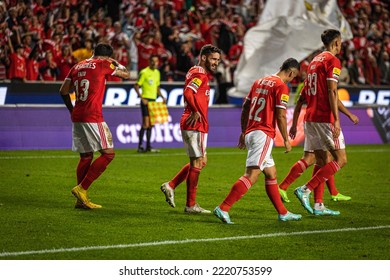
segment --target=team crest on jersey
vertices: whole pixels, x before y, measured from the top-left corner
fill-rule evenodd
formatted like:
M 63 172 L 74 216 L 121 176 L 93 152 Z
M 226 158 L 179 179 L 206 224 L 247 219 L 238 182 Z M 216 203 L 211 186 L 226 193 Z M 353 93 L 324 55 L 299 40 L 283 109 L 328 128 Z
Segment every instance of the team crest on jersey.
M 202 82 L 200 79 L 196 78 L 195 78 L 191 81 L 190 85 L 195 88 L 197 89 L 201 86 Z
M 111 69 L 115 69 L 115 67 L 111 62 L 110 67 Z
M 281 103 L 286 104 L 286 106 L 289 100 L 289 95 L 285 94 L 282 94 L 281 99 Z
M 335 67 L 334 69 L 333 67 L 333 73 L 332 74 L 334 78 L 338 79 L 340 75 L 341 71 L 340 69 Z

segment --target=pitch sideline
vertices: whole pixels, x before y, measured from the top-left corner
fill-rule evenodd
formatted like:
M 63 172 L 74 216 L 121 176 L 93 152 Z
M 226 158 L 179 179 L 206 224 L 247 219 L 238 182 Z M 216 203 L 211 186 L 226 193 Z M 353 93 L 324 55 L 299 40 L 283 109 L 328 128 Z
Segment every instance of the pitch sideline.
M 283 236 L 295 236 L 313 234 L 318 234 L 338 232 L 365 231 L 365 230 L 390 229 L 390 225 L 386 225 L 382 226 L 378 226 L 355 228 L 343 228 L 339 229 L 319 230 L 310 231 L 292 232 L 289 233 L 285 232 L 265 234 L 258 235 L 242 236 L 237 236 L 218 238 L 193 239 L 181 240 L 170 240 L 164 241 L 152 242 L 129 244 L 122 244 L 102 246 L 93 246 L 79 247 L 67 248 L 51 249 L 30 251 L 8 252 L 1 252 L 0 257 L 8 257 L 25 255 L 44 254 L 50 254 L 68 252 L 90 251 L 93 250 L 120 249 L 125 248 L 148 247 L 153 246 L 174 245 L 191 243 L 210 242 L 227 241 L 247 239 L 254 239 L 269 238 Z

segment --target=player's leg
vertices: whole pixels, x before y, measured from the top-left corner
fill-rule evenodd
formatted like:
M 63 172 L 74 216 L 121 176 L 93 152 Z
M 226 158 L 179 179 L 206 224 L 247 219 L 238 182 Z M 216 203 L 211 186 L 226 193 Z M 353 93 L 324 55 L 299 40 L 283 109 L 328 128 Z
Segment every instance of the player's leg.
M 223 222 L 229 224 L 233 224 L 230 219 L 230 217 L 228 213 L 231 207 L 246 194 L 246 193 L 257 180 L 259 175 L 262 172 L 258 166 L 253 166 L 251 167 L 247 167 L 245 174 L 238 179 L 233 185 L 229 193 L 220 205 L 215 208 L 213 212 L 215 216 L 219 218 Z
M 300 220 L 302 216 L 298 214 L 294 214 L 288 211 L 284 205 L 281 199 L 279 192 L 279 188 L 277 183 L 276 172 L 276 168 L 272 156 L 267 159 L 266 167 L 262 170 L 265 176 L 265 186 L 266 192 L 274 207 L 278 213 L 278 219 L 282 221 Z
M 287 175 L 279 186 L 279 192 L 281 197 L 284 202 L 290 202 L 287 195 L 287 190 L 290 185 L 303 174 L 304 171 L 315 162 L 315 159 L 314 152 L 310 151 L 304 151 L 304 156 L 293 165 Z
M 351 200 L 351 197 L 349 196 L 344 195 L 340 193 L 339 192 L 336 187 L 334 175 L 332 176 L 330 176 L 326 182 L 329 192 L 333 201 L 347 201 Z M 330 152 L 328 152 L 328 162 L 332 161 L 333 158 L 332 157 Z
M 187 163 L 187 164 L 183 166 L 181 170 L 168 182 L 167 182 L 163 184 L 168 184 L 170 188 L 174 189 L 179 185 L 185 180 L 186 180 L 190 167 L 190 163 Z M 203 158 L 202 166 L 202 170 L 207 164 L 207 154 L 205 154 Z
M 81 150 L 85 148 L 93 151 L 98 149 L 101 154 L 89 167 L 83 179 L 76 187 L 72 189 L 72 194 L 88 208 L 101 208 L 99 207 L 93 207 L 88 198 L 87 191 L 90 186 L 104 171 L 108 165 L 114 158 L 115 154 L 113 146 L 112 135 L 106 123 L 83 123 L 77 124 L 79 130 L 83 131 L 85 135 L 85 139 L 81 141 L 82 147 L 79 146 L 74 148 Z
M 80 159 L 77 168 L 76 172 L 77 176 L 77 184 L 80 184 L 81 182 L 84 178 L 93 160 L 93 152 L 88 152 L 90 153 L 80 153 Z
M 200 173 L 203 167 L 203 157 L 190 157 L 190 166 L 187 178 L 186 179 L 187 193 L 186 202 L 186 206 L 184 210 L 185 213 L 211 213 L 211 211 L 203 209 L 196 201 L 196 196 L 198 185 L 198 184 Z
M 146 106 L 141 100 L 140 108 L 141 106 L 142 120 L 142 124 L 141 128 L 139 132 L 139 142 L 137 152 L 141 153 L 146 151 L 143 147 L 143 140 L 145 132 L 148 128 L 150 121 L 148 108 L 146 103 Z

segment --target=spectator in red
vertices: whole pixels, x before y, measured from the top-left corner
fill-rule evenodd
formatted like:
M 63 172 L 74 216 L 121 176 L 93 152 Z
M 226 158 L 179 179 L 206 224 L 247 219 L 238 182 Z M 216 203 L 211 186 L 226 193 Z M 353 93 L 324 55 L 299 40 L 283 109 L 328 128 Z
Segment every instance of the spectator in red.
M 26 60 L 26 79 L 29 81 L 35 81 L 40 80 L 39 66 L 38 57 L 39 57 L 38 44 L 32 49 L 32 50 L 29 56 Z
M 52 52 L 50 50 L 46 51 L 45 59 L 39 62 L 39 70 L 41 74 L 43 82 L 44 81 L 56 81 L 57 79 L 58 73 L 57 64 L 54 59 Z
M 154 48 L 152 44 L 153 38 L 154 37 L 150 34 L 143 34 L 140 42 L 137 42 L 138 56 L 138 70 L 140 71 L 145 68 L 149 66 L 149 60 L 150 56 L 154 53 Z
M 366 47 L 367 45 L 367 39 L 365 35 L 364 30 L 363 28 L 359 28 L 357 32 L 357 34 L 352 40 L 354 44 L 354 46 L 356 50 L 360 50 Z
M 177 57 L 176 67 L 175 76 L 176 74 L 176 79 L 180 81 L 185 81 L 186 75 L 186 74 L 191 67 L 194 66 L 194 57 L 191 51 L 191 47 L 189 43 L 190 42 L 183 42 L 180 47 L 180 49 L 177 53 L 176 57 Z
M 10 63 L 8 55 L 6 46 L 0 46 L 0 81 L 6 80 L 7 78 L 7 65 L 11 64 Z
M 62 40 L 63 44 L 68 44 L 70 45 L 72 50 L 75 50 L 80 48 L 81 46 L 81 37 L 76 32 L 76 25 L 74 24 L 70 24 L 67 29 L 67 34 L 64 35 Z
M 229 49 L 228 56 L 230 62 L 231 68 L 232 66 L 232 71 L 234 71 L 238 63 L 240 57 L 243 51 L 243 37 L 240 36 L 236 39 L 238 39 L 236 43 L 232 45 L 233 46 Z
M 10 64 L 8 75 L 11 82 L 19 83 L 27 81 L 26 80 L 26 63 L 25 58 L 23 55 L 24 50 L 22 45 L 16 45 L 14 49 L 13 46 L 11 42 L 9 41 L 10 54 L 9 58 Z
M 34 39 L 37 40 L 44 39 L 45 37 L 44 28 L 38 20 L 38 18 L 37 16 L 33 16 L 31 19 L 31 22 L 30 31 Z
M 62 46 L 61 50 L 61 54 L 55 59 L 58 66 L 58 75 L 57 80 L 59 81 L 63 81 L 66 77 L 72 67 L 77 63 L 77 59 L 72 55 L 71 48 L 69 45 L 66 44 Z
M 127 48 L 131 45 L 130 44 L 129 38 L 126 33 L 123 32 L 122 29 L 121 25 L 119 21 L 118 21 L 113 24 L 114 29 L 114 35 L 111 40 L 111 44 L 114 49 L 123 46 Z
M 127 49 L 123 43 L 119 41 L 119 45 L 114 49 L 113 56 L 116 61 L 121 65 L 122 65 L 126 67 L 129 63 L 129 58 L 128 54 Z M 122 81 L 122 78 L 112 75 L 111 75 L 107 77 L 107 81 L 114 82 L 118 82 Z
M 23 51 L 23 56 L 27 59 L 29 56 L 32 50 L 32 39 L 30 34 L 24 34 L 22 37 L 23 47 L 24 53 Z

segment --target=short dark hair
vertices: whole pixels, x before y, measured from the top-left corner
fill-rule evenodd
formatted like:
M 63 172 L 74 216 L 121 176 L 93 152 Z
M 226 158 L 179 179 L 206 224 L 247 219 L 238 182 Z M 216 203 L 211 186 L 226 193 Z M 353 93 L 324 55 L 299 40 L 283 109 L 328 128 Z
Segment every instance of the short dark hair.
M 338 37 L 341 37 L 341 35 L 340 31 L 333 29 L 326 29 L 321 35 L 321 39 L 323 43 L 325 46 L 329 46 L 329 45 L 332 41 Z
M 104 56 L 111 57 L 113 53 L 113 49 L 110 45 L 101 43 L 100 43 L 95 47 L 94 51 L 94 55 L 97 56 Z
M 156 54 L 152 54 L 151 56 L 150 54 L 149 61 L 152 61 L 153 58 L 156 57 L 159 59 L 159 56 Z
M 217 53 L 221 54 L 222 52 L 219 48 L 210 44 L 207 44 L 202 47 L 200 52 L 200 56 L 205 55 L 207 56 L 213 53 Z
M 280 68 L 281 71 L 286 71 L 290 69 L 299 69 L 300 67 L 299 63 L 296 59 L 292 58 L 289 58 L 285 60 Z

